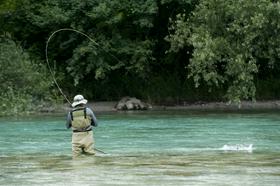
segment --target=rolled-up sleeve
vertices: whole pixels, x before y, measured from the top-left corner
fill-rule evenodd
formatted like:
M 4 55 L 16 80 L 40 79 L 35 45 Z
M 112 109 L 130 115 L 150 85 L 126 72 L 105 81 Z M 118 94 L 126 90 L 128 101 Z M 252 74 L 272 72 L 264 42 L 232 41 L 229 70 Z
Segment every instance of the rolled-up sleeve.
M 87 115 L 89 115 L 90 116 L 92 121 L 91 120 L 91 125 L 97 127 L 98 125 L 97 119 L 96 118 L 93 112 L 90 108 L 86 108 Z

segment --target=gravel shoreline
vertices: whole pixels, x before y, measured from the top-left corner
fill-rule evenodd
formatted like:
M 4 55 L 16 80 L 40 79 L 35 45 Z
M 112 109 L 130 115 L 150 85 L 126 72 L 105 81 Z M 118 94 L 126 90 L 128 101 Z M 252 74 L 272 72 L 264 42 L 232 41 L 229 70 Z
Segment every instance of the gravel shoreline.
M 259 110 L 275 110 L 280 109 L 280 100 L 274 100 L 272 101 L 258 101 L 254 102 L 248 101 L 243 101 L 241 105 L 233 104 L 229 104 L 225 102 L 206 102 L 192 103 L 188 103 L 186 102 L 180 105 L 174 105 L 170 106 L 162 105 L 152 105 L 152 108 L 148 110 L 226 110 Z M 104 102 L 90 102 L 86 105 L 91 108 L 96 112 L 116 112 L 115 105 L 119 102 L 115 101 L 106 101 Z M 69 111 L 71 108 L 67 105 L 63 105 L 61 110 L 61 107 L 56 109 L 63 111 Z
M 142 112 L 165 111 L 190 111 L 201 112 L 199 111 L 208 112 L 238 112 L 242 111 L 251 112 L 278 112 L 280 109 L 280 100 L 274 100 L 272 101 L 258 101 L 254 102 L 248 101 L 243 101 L 241 106 L 234 104 L 229 104 L 225 102 L 204 102 L 190 103 L 186 102 L 182 104 L 178 105 L 159 105 L 151 104 L 151 108 Z M 62 104 L 50 105 L 43 105 L 39 107 L 34 111 L 20 113 L 16 116 L 37 115 L 54 115 L 59 114 L 57 115 L 65 114 L 72 109 L 70 105 L 66 103 Z M 118 111 L 115 107 L 119 101 L 99 101 L 95 102 L 91 101 L 87 103 L 87 107 L 91 108 L 96 113 L 108 113 L 127 112 L 125 111 Z M 0 117 L 9 117 L 10 115 L 1 114 Z

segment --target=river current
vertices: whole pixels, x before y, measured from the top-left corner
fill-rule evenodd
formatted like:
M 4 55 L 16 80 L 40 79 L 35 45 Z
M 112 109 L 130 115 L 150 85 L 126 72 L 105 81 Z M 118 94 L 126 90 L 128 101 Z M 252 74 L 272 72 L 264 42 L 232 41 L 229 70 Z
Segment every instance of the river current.
M 6 186 L 29 185 L 51 185 L 60 186 L 67 185 L 71 186 L 82 185 L 135 185 L 146 186 L 171 185 L 175 186 L 192 185 L 198 186 L 203 185 L 252 185 L 256 186 L 279 185 L 280 181 L 280 115 L 276 111 L 240 112 L 202 111 L 168 111 L 152 112 L 129 112 L 96 114 L 100 126 L 94 129 L 95 147 L 105 153 L 97 152 L 96 156 L 83 156 L 77 159 L 72 159 L 71 148 L 71 131 L 65 128 L 65 116 L 44 116 L 17 118 L 0 118 L 0 185 Z

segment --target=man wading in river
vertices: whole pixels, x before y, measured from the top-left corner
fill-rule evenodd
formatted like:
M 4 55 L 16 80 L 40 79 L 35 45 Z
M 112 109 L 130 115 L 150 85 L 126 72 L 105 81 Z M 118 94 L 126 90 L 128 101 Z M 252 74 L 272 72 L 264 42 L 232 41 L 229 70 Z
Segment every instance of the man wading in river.
M 87 100 L 81 95 L 77 95 L 74 97 L 74 101 L 72 104 L 73 109 L 68 113 L 66 125 L 67 129 L 72 128 L 73 133 L 72 134 L 72 147 L 73 157 L 76 157 L 83 153 L 86 154 L 90 155 L 94 155 L 95 153 L 94 148 L 94 144 L 93 133 L 92 128 L 97 126 L 97 120 L 93 112 L 90 108 L 84 107 L 87 102 Z

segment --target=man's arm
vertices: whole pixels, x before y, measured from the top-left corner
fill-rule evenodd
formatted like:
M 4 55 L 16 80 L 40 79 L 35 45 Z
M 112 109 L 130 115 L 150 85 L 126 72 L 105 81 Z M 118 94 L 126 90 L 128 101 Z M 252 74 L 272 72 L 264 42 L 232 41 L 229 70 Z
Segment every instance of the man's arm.
M 97 120 L 93 112 L 90 108 L 86 108 L 87 116 L 88 114 L 91 118 L 91 125 L 97 127 L 98 125 Z
M 66 123 L 66 127 L 67 129 L 71 128 L 72 124 L 72 121 L 70 111 L 67 116 Z

